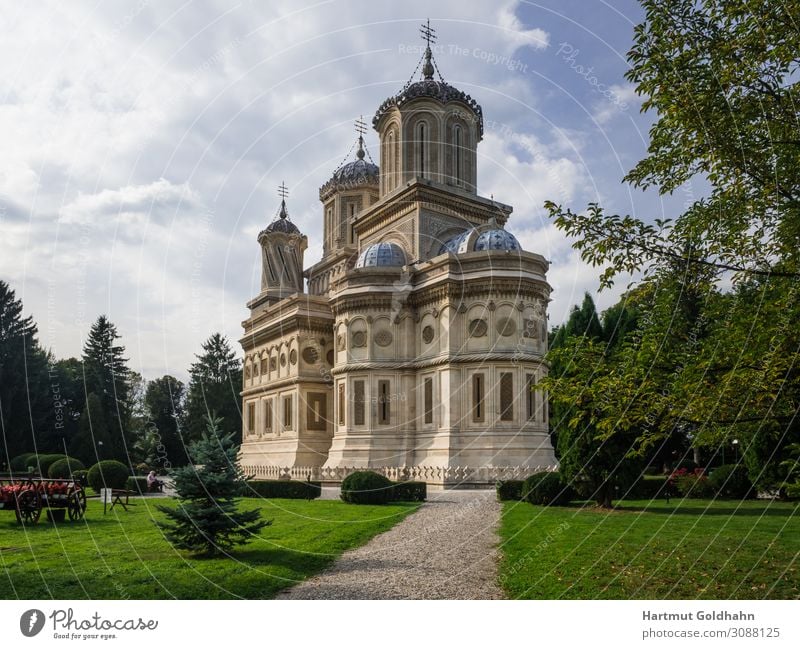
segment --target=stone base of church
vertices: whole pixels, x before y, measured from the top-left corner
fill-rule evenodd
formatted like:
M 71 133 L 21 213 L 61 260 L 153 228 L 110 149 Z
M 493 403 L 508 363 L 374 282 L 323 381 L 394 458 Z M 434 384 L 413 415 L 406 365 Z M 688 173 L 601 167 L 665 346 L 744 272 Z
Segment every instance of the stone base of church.
M 469 488 L 492 487 L 498 480 L 521 480 L 534 473 L 545 471 L 555 471 L 558 467 L 557 462 L 550 464 L 543 464 L 519 466 L 451 467 L 423 466 L 380 467 L 374 466 L 368 469 L 386 476 L 393 481 L 425 481 L 430 487 Z M 263 480 L 289 479 L 300 480 L 311 480 L 334 485 L 339 483 L 348 475 L 367 467 L 312 467 L 265 465 L 246 464 L 241 466 L 246 475 Z
M 248 467 L 285 467 L 290 466 L 305 467 L 306 475 L 309 467 L 321 467 L 326 461 L 330 444 L 330 435 L 324 434 L 317 437 L 312 437 L 307 435 L 302 438 L 286 436 L 247 442 L 242 447 L 242 456 L 247 466 L 242 467 L 246 475 L 255 475 Z

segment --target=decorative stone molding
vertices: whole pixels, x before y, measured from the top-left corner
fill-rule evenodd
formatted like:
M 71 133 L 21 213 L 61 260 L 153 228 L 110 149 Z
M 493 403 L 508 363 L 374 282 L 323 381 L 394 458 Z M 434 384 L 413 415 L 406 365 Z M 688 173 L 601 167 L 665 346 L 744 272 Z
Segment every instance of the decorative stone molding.
M 422 481 L 430 484 L 456 486 L 460 484 L 471 485 L 492 485 L 501 480 L 523 479 L 534 473 L 558 471 L 558 465 L 534 466 L 470 467 L 407 466 L 397 467 L 370 467 L 369 470 L 379 473 L 394 481 Z M 241 465 L 245 474 L 254 479 L 280 479 L 309 480 L 338 483 L 353 472 L 365 470 L 365 467 L 340 467 L 336 468 L 318 467 L 281 467 L 273 465 Z

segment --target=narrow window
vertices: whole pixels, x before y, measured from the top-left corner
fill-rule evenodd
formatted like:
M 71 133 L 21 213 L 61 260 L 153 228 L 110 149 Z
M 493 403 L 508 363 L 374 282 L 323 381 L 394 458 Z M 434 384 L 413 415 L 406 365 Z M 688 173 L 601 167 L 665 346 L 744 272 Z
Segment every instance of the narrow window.
M 379 409 L 379 424 L 386 425 L 390 424 L 390 382 L 387 380 L 378 381 Z
M 338 423 L 341 427 L 345 425 L 345 412 L 346 408 L 345 391 L 345 383 L 340 383 L 338 387 Z
M 424 177 L 425 173 L 425 148 L 426 144 L 425 139 L 425 123 L 423 122 L 419 124 L 418 131 L 418 148 L 419 158 L 418 162 L 419 176 Z
M 433 378 L 426 378 L 424 381 L 424 424 L 433 424 Z
M 327 427 L 327 395 L 324 393 L 319 393 L 309 392 L 307 396 L 307 430 L 325 431 Z
M 484 397 L 484 374 L 474 374 L 472 378 L 473 419 L 474 422 L 483 422 L 485 418 Z
M 292 415 L 293 399 L 292 395 L 284 396 L 284 429 L 288 430 L 292 430 Z
M 526 374 L 526 390 L 527 418 L 529 422 L 535 420 L 536 412 L 536 400 L 535 385 L 536 387 L 535 376 L 532 374 Z
M 500 374 L 500 421 L 513 421 L 513 374 L 509 372 L 504 372 Z
M 265 358 L 261 360 L 261 373 L 262 375 L 266 375 L 268 371 L 268 360 Z
M 357 380 L 353 382 L 354 398 L 354 425 L 365 425 L 365 382 L 362 380 Z
M 249 403 L 247 413 L 248 411 L 247 423 L 248 433 L 253 435 L 255 428 L 255 403 Z
M 461 185 L 462 173 L 462 152 L 461 131 L 461 127 L 458 125 L 454 125 L 454 145 L 455 149 L 454 154 L 455 180 L 457 185 Z
M 265 406 L 264 421 L 264 432 L 272 432 L 273 416 L 273 402 L 271 398 L 264 402 Z

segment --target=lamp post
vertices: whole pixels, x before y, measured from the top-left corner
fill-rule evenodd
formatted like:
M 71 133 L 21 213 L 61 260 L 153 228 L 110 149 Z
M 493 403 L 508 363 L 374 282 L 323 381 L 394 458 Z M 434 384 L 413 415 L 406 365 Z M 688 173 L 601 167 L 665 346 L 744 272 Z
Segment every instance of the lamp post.
M 734 449 L 735 457 L 735 463 L 739 464 L 738 463 L 738 448 L 739 440 L 735 439 L 731 441 Z

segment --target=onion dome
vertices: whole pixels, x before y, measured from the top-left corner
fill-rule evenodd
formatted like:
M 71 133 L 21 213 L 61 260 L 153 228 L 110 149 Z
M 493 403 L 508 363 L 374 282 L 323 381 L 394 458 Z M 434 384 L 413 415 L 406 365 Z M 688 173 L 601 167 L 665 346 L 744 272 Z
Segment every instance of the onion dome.
M 424 56 L 424 64 L 422 68 L 422 79 L 415 82 L 409 81 L 397 94 L 385 100 L 378 109 L 373 119 L 373 126 L 376 128 L 383 115 L 394 106 L 399 108 L 408 102 L 418 98 L 428 98 L 433 99 L 443 104 L 453 101 L 457 101 L 466 105 L 475 116 L 478 121 L 478 129 L 479 137 L 483 136 L 483 121 L 482 108 L 474 98 L 444 81 L 440 73 L 439 80 L 434 79 L 434 71 L 438 72 L 433 59 L 429 41 Z
M 278 215 L 274 219 L 266 228 L 259 233 L 258 237 L 259 241 L 263 235 L 270 233 L 278 232 L 286 234 L 300 234 L 300 230 L 298 228 L 289 218 L 284 198 L 284 200 L 282 200 Z
M 361 253 L 356 261 L 355 268 L 378 267 L 398 267 L 406 265 L 406 256 L 404 251 L 399 245 L 389 242 L 380 242 L 367 246 Z
M 366 153 L 362 132 L 358 138 L 358 149 L 356 153 L 356 159 L 341 165 L 335 170 L 332 177 L 320 189 L 320 198 L 327 196 L 333 191 L 338 191 L 344 189 L 350 189 L 369 184 L 375 185 L 379 184 L 379 167 L 370 160 L 365 159 Z
M 476 238 L 473 248 L 474 251 L 492 250 L 517 251 L 523 250 L 516 238 L 509 232 L 502 228 L 497 228 L 484 231 Z
M 443 254 L 446 252 L 457 254 L 461 253 L 468 252 L 468 247 L 470 236 L 476 230 L 470 229 L 456 235 L 443 243 L 438 254 Z

